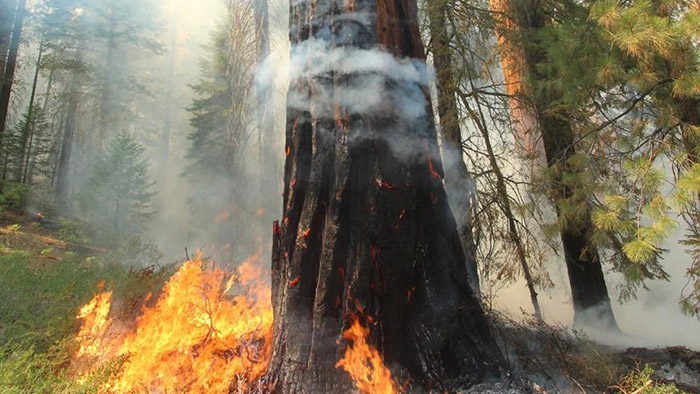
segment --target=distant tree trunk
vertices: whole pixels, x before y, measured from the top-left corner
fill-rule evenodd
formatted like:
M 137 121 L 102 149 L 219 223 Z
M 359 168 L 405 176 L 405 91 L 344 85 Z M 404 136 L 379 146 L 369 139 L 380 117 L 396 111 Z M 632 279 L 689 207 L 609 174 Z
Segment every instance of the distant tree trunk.
M 157 173 L 159 181 L 158 183 L 161 190 L 165 191 L 169 190 L 170 157 L 173 117 L 173 110 L 174 106 L 173 102 L 175 78 L 175 71 L 177 51 L 177 22 L 175 21 L 171 29 L 170 44 L 170 49 L 166 73 L 166 85 L 165 94 L 163 97 L 164 106 L 163 111 L 163 124 L 160 139 Z M 168 197 L 167 193 L 158 193 L 155 200 L 155 211 L 163 213 L 167 216 L 162 208 L 165 202 Z
M 476 295 L 480 296 L 479 276 L 476 258 L 476 246 L 472 230 L 472 203 L 476 194 L 476 185 L 463 159 L 462 138 L 460 125 L 459 110 L 457 104 L 455 78 L 456 71 L 453 65 L 453 54 L 450 45 L 450 36 L 445 22 L 447 17 L 447 0 L 437 0 L 431 2 L 428 12 L 431 40 L 431 51 L 433 56 L 436 73 L 436 82 L 438 94 L 438 101 L 437 105 L 441 128 L 445 144 L 443 148 L 445 152 L 445 187 L 450 198 L 457 220 L 460 237 L 465 254 L 470 284 Z
M 344 345 L 337 343 L 357 304 L 374 320 L 371 340 L 390 366 L 398 366 L 422 388 L 443 391 L 471 385 L 489 376 L 497 376 L 501 358 L 483 312 L 468 283 L 464 255 L 455 221 L 447 202 L 428 92 L 423 48 L 418 29 L 416 0 L 357 0 L 340 6 L 333 0 L 290 0 L 290 33 L 295 61 L 310 61 L 297 76 L 293 74 L 288 100 L 284 204 L 284 217 L 281 224 L 275 223 L 272 262 L 273 302 L 275 321 L 272 356 L 268 374 L 275 393 L 337 393 L 354 391 L 346 373 L 333 367 L 344 352 Z M 337 59 L 320 72 L 311 56 L 318 60 Z
M 51 68 L 51 71 L 50 71 L 47 79 L 46 90 L 44 93 L 44 101 L 42 107 L 45 111 L 48 110 L 48 105 L 50 101 L 50 98 L 52 91 L 54 79 L 54 74 L 55 70 Z
M 0 147 L 3 147 L 2 138 L 5 130 L 11 95 L 21 38 L 21 34 L 26 13 L 26 0 L 20 0 L 16 9 L 14 21 L 14 26 L 6 63 L 4 77 L 0 91 Z
M 115 60 L 116 41 L 115 37 L 116 31 L 115 21 L 111 21 L 106 46 L 106 50 L 104 66 L 103 70 L 104 74 L 102 82 L 100 97 L 99 124 L 97 139 L 98 137 L 97 146 L 104 146 L 109 138 L 108 131 L 109 124 L 114 121 L 113 114 L 113 90 L 114 88 L 113 67 Z
M 489 132 L 484 114 L 479 106 L 478 111 L 474 110 L 465 104 L 473 119 L 480 119 L 475 122 L 483 138 L 491 168 L 496 178 L 496 191 L 500 204 L 500 208 L 508 224 L 508 236 L 515 249 L 530 296 L 534 312 L 534 316 L 538 319 L 542 319 L 542 314 L 534 282 L 527 259 L 525 247 L 517 225 L 516 217 L 511 204 L 511 198 L 508 192 L 507 185 L 493 149 Z
M 34 136 L 36 122 L 35 117 L 35 100 L 43 53 L 44 44 L 42 40 L 40 46 L 34 74 L 31 93 L 27 111 L 27 123 L 24 130 L 22 132 L 20 151 L 20 157 L 19 178 L 22 183 L 26 183 L 29 170 L 29 164 L 32 152 L 32 147 Z
M 173 30 L 170 45 L 171 50 L 168 63 L 166 78 L 166 86 L 165 107 L 163 117 L 163 130 L 161 134 L 160 145 L 161 158 L 162 162 L 161 179 L 163 179 L 167 171 L 170 154 L 170 141 L 172 133 L 173 109 L 172 100 L 175 69 L 176 49 L 177 43 L 175 30 Z
M 274 124 L 275 118 L 274 88 L 272 80 L 256 80 L 258 137 L 260 182 L 260 201 L 262 212 L 262 228 L 265 230 L 275 215 L 271 208 L 276 202 L 280 192 L 280 180 L 278 174 L 277 158 L 275 152 Z M 255 18 L 258 47 L 258 58 L 261 66 L 267 66 L 266 62 L 270 54 L 270 37 L 268 0 L 254 0 L 255 10 Z
M 592 227 L 590 211 L 580 221 L 566 221 L 561 230 L 561 236 L 574 307 L 574 323 L 578 325 L 594 322 L 617 331 L 618 327 L 612 309 L 597 248 L 591 243 Z M 566 111 L 552 108 L 557 98 L 548 93 L 534 94 L 535 110 L 541 134 L 548 166 L 553 174 L 551 196 L 557 201 L 573 197 L 573 191 L 564 180 L 567 169 L 568 159 L 576 154 L 575 136 Z M 527 35 L 523 45 L 525 57 L 525 65 L 531 81 L 536 82 L 546 80 L 546 75 L 536 66 L 546 58 L 534 32 L 545 27 L 545 13 L 539 0 L 514 0 L 511 5 L 511 14 L 517 16 L 518 27 Z M 557 206 L 557 215 L 562 216 Z
M 0 0 L 0 78 L 4 77 L 6 62 L 12 34 L 14 17 L 17 1 L 15 0 Z
M 490 6 L 496 22 L 496 35 L 498 43 L 499 52 L 510 114 L 512 131 L 515 139 L 523 153 L 532 158 L 541 157 L 542 143 L 536 137 L 537 120 L 533 109 L 529 107 L 524 98 L 526 97 L 524 76 L 525 72 L 525 56 L 521 47 L 513 42 L 513 33 L 517 26 L 509 14 L 511 0 L 490 0 Z
M 63 129 L 63 136 L 61 144 L 57 174 L 56 189 L 56 194 L 58 205 L 62 210 L 66 210 L 70 208 L 70 200 L 71 188 L 69 182 L 73 141 L 74 136 L 77 128 L 78 112 L 80 102 L 81 88 L 79 82 L 79 71 L 73 71 L 73 75 L 69 87 L 69 93 L 65 119 Z M 77 59 L 82 62 L 82 50 L 78 49 Z

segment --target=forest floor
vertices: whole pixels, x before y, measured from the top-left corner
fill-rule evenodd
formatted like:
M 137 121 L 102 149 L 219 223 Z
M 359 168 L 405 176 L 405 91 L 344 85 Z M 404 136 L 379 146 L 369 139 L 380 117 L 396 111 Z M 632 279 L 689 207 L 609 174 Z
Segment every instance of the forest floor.
M 683 347 L 666 347 L 646 348 L 603 345 L 592 340 L 580 331 L 550 325 L 533 320 L 522 322 L 495 313 L 491 317 L 497 336 L 506 356 L 511 375 L 521 377 L 521 382 L 515 379 L 512 387 L 525 388 L 524 392 L 551 393 L 599 393 L 604 392 L 630 394 L 651 394 L 700 393 L 700 352 Z M 489 393 L 506 392 L 498 389 L 489 390 L 488 385 L 468 391 L 472 393 Z
M 5 249 L 0 252 L 5 254 L 12 250 L 23 250 L 27 255 L 29 260 L 33 266 L 44 266 L 48 264 L 74 258 L 77 254 L 84 257 L 106 252 L 106 250 L 88 245 L 61 240 L 60 225 L 52 222 L 42 224 L 37 216 L 20 215 L 6 210 L 0 210 L 0 245 Z M 46 226 L 55 228 L 48 228 Z
M 158 289 L 172 271 L 164 270 L 161 277 L 149 270 L 148 281 L 132 269 L 105 257 L 113 252 L 81 242 L 79 237 L 72 236 L 68 226 L 51 222 L 39 217 L 0 211 L 0 393 L 90 392 L 82 385 L 78 391 L 68 367 L 75 344 L 72 340 L 80 326 L 75 317 L 78 309 L 94 295 L 97 283 L 106 280 L 125 298 L 140 299 L 148 292 Z M 681 347 L 659 348 L 618 348 L 601 345 L 579 334 L 533 321 L 527 322 L 515 321 L 494 313 L 491 318 L 510 367 L 508 382 L 489 383 L 471 388 L 466 393 L 557 393 L 576 392 L 595 393 L 606 392 L 631 394 L 700 393 L 700 353 Z

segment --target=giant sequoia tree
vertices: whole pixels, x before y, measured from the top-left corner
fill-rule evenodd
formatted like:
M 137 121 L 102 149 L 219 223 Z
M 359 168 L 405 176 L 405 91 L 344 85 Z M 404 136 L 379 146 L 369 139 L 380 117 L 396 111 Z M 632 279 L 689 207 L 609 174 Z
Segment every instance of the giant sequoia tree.
M 272 269 L 275 328 L 269 376 L 276 392 L 344 392 L 352 388 L 346 373 L 333 367 L 345 348 L 336 342 L 359 306 L 372 320 L 372 341 L 383 354 L 388 365 L 410 375 L 416 383 L 429 388 L 447 388 L 470 384 L 497 373 L 500 356 L 479 304 L 470 290 L 460 238 L 444 190 L 431 106 L 428 100 L 423 46 L 418 32 L 416 1 L 355 0 L 291 0 L 290 35 L 292 46 L 292 71 L 287 114 L 285 181 L 283 219 L 274 226 Z

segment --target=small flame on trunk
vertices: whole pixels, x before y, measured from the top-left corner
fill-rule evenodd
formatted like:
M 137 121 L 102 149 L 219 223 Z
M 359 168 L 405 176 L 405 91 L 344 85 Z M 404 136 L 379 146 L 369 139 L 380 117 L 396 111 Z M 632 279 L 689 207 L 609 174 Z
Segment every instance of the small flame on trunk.
M 392 378 L 391 373 L 385 365 L 378 351 L 372 346 L 368 344 L 367 339 L 370 334 L 370 330 L 361 324 L 358 316 L 353 315 L 353 320 L 351 325 L 342 335 L 343 339 L 349 342 L 343 358 L 336 364 L 336 368 L 342 367 L 345 371 L 349 373 L 356 387 L 364 394 L 392 394 L 399 393 L 399 386 L 396 381 Z

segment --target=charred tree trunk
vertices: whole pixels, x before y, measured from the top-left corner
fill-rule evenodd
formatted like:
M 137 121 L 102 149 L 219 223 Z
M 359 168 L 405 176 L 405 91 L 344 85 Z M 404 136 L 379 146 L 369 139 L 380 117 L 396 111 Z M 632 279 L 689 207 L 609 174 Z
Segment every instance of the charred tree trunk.
M 455 76 L 449 33 L 446 24 L 447 0 L 442 0 L 431 2 L 428 13 L 431 38 L 432 45 L 430 49 L 433 56 L 436 73 L 436 82 L 438 94 L 438 102 L 437 106 L 440 124 L 445 144 L 443 148 L 445 152 L 445 187 L 453 206 L 459 229 L 460 237 L 465 254 L 470 284 L 476 295 L 480 295 L 479 277 L 476 259 L 476 247 L 472 229 L 472 204 L 474 200 L 476 184 L 472 178 L 463 159 L 462 139 L 456 93 Z
M 591 242 L 592 226 L 590 211 L 583 220 L 564 220 L 561 230 L 561 237 L 573 300 L 575 325 L 585 325 L 594 321 L 608 329 L 618 330 L 607 289 L 598 250 Z M 554 108 L 558 98 L 549 93 L 538 93 L 533 96 L 536 115 L 541 133 L 547 164 L 553 175 L 551 197 L 558 201 L 571 198 L 574 192 L 564 181 L 565 175 L 571 170 L 567 168 L 569 158 L 576 154 L 575 135 L 565 110 Z M 524 43 L 525 65 L 530 81 L 535 83 L 545 81 L 547 77 L 536 65 L 545 60 L 545 55 L 539 44 L 536 31 L 545 27 L 545 13 L 539 0 L 513 0 L 511 14 L 517 16 L 518 26 L 526 36 Z M 557 206 L 557 216 L 562 216 Z
M 13 31 L 8 53 L 2 85 L 0 92 L 0 148 L 2 145 L 2 139 L 4 132 L 9 109 L 10 99 L 19 50 L 24 20 L 26 12 L 26 0 L 20 0 L 17 6 L 15 14 Z
M 353 388 L 347 374 L 333 367 L 345 351 L 340 336 L 358 305 L 373 319 L 371 342 L 380 350 L 389 366 L 401 366 L 395 372 L 410 374 L 416 384 L 431 389 L 449 389 L 466 386 L 499 373 L 500 355 L 483 312 L 470 288 L 459 233 L 447 201 L 429 100 L 422 42 L 419 36 L 416 1 L 357 0 L 353 2 L 329 0 L 291 1 L 292 76 L 288 100 L 284 203 L 282 224 L 275 223 L 272 261 L 273 301 L 275 320 L 272 356 L 268 374 L 275 393 L 349 392 Z

